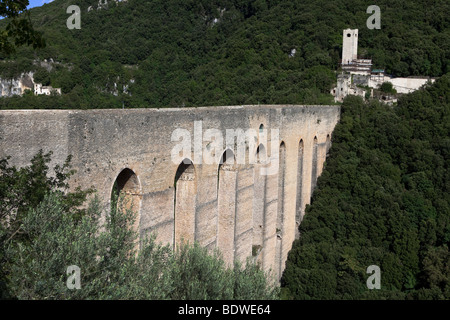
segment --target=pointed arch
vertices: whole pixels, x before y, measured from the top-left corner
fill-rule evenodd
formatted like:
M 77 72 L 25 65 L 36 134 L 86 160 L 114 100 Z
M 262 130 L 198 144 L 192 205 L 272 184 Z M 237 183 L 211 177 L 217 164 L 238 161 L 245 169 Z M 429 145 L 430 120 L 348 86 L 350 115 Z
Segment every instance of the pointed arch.
M 326 141 L 326 157 L 328 156 L 330 148 L 331 148 L 331 138 L 330 134 L 327 134 Z
M 267 152 L 265 147 L 264 144 L 259 144 L 256 151 L 256 155 L 255 158 L 257 163 L 260 164 L 264 164 L 267 159 Z
M 316 186 L 318 175 L 318 141 L 317 136 L 315 136 L 313 141 L 312 156 L 312 170 L 311 177 L 311 197 Z
M 304 206 L 302 197 L 303 189 L 303 169 L 304 163 L 303 165 L 304 155 L 304 144 L 303 139 L 301 139 L 298 146 L 297 165 L 297 185 L 296 208 L 296 232 L 298 232 L 298 227 L 300 224 L 302 217 L 303 206 Z M 296 234 L 297 238 L 298 234 Z
M 174 180 L 174 247 L 182 242 L 186 242 L 193 243 L 195 240 L 195 234 L 196 228 L 195 221 L 196 203 L 197 185 L 195 167 L 190 159 L 184 159 L 180 164 L 177 169 Z
M 219 169 L 221 165 L 231 166 L 235 167 L 236 163 L 235 155 L 233 151 L 231 149 L 227 148 L 223 153 L 220 159 L 219 164 Z
M 141 185 L 137 175 L 134 171 L 129 168 L 124 168 L 119 173 L 114 181 L 111 191 L 111 206 L 120 206 L 124 210 L 131 210 L 136 213 L 134 224 L 131 226 L 134 232 L 139 232 L 141 199 Z M 119 204 L 119 198 L 121 202 Z
M 259 127 L 259 133 L 262 133 L 264 129 L 264 125 L 261 123 Z
M 222 252 L 224 260 L 228 265 L 232 265 L 234 258 L 236 206 L 236 192 L 237 174 L 235 157 L 233 151 L 227 148 L 224 152 L 221 158 L 218 169 L 218 185 L 217 200 L 218 212 L 217 235 L 217 246 Z
M 266 180 L 267 176 L 261 174 L 261 169 L 266 161 L 267 156 L 266 149 L 262 143 L 257 147 L 256 154 L 256 162 L 254 166 L 253 189 L 254 193 L 253 204 L 253 232 L 252 251 L 252 255 L 257 258 L 261 258 L 259 254 L 263 248 L 265 229 L 265 215 L 266 205 L 265 201 L 266 197 Z
M 128 194 L 135 194 L 140 192 L 140 183 L 138 178 L 134 171 L 128 168 L 123 168 L 117 176 L 114 182 L 112 189 L 112 195 L 118 195 L 122 192 Z
M 285 218 L 285 205 L 286 168 L 286 146 L 283 140 L 280 145 L 279 152 L 279 158 L 278 181 L 278 203 L 277 207 L 276 230 L 275 265 L 275 271 L 279 277 L 281 276 L 282 266 L 282 257 L 283 237 L 285 230 L 284 222 Z

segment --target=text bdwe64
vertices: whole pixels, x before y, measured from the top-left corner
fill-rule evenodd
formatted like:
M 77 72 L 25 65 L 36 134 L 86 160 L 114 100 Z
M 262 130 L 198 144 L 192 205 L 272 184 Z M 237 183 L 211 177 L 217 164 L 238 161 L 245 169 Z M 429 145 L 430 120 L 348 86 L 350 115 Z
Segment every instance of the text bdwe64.
M 223 315 L 230 314 L 257 315 L 268 314 L 270 314 L 270 305 L 223 305 L 222 312 Z

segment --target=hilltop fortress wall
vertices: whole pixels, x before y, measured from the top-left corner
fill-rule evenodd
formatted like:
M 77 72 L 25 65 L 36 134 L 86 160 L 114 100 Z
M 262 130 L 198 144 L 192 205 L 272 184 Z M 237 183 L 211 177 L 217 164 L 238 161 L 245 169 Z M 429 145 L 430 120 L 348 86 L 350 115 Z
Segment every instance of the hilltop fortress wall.
M 204 247 L 221 249 L 226 262 L 230 263 L 235 259 L 245 262 L 248 257 L 259 261 L 266 270 L 272 269 L 279 278 L 289 251 L 296 236 L 299 224 L 325 160 L 333 130 L 339 120 L 340 106 L 263 105 L 169 109 L 59 110 L 22 110 L 0 111 L 0 158 L 11 155 L 10 164 L 24 167 L 40 149 L 53 152 L 51 165 L 63 163 L 69 154 L 73 155 L 72 164 L 77 173 L 70 180 L 71 187 L 94 187 L 108 212 L 114 183 L 130 198 L 138 213 L 137 229 L 141 236 L 155 231 L 158 240 L 172 245 L 181 241 L 197 241 Z M 229 147 L 230 151 L 225 153 L 227 130 L 252 130 L 257 134 L 245 143 L 245 163 L 234 162 L 240 145 L 238 141 Z M 174 132 L 180 128 L 191 135 L 192 153 L 184 162 L 174 161 L 172 153 L 181 140 L 174 139 Z M 212 139 L 207 134 L 211 128 L 223 134 L 224 147 L 214 154 L 211 148 Z M 200 151 L 211 153 L 218 161 L 207 163 L 193 153 Z M 261 168 L 274 167 L 275 160 L 263 161 L 274 157 L 274 152 L 278 153 L 276 170 L 262 174 Z M 251 157 L 257 154 L 257 162 L 250 163 Z M 278 136 L 273 134 L 278 129 Z

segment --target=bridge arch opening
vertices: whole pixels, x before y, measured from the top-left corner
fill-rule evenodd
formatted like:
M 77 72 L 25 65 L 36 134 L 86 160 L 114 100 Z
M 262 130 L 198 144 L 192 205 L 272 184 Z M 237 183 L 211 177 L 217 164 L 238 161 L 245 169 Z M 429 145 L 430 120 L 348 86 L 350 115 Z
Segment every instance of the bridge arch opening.
M 303 170 L 304 148 L 304 144 L 303 139 L 301 139 L 298 146 L 297 165 L 297 185 L 296 208 L 296 237 L 298 238 L 299 234 L 298 233 L 298 228 L 302 219 L 303 201 L 302 197 L 303 187 Z
M 264 129 L 264 125 L 262 124 L 260 124 L 259 128 L 259 132 L 262 133 Z
M 140 183 L 138 177 L 134 171 L 128 168 L 122 170 L 114 181 L 111 193 L 111 205 L 119 209 L 124 210 L 132 210 L 135 214 L 135 219 L 134 224 L 131 226 L 134 232 L 139 232 L 140 214 L 141 198 L 141 188 Z
M 195 222 L 196 200 L 197 189 L 196 176 L 194 165 L 190 159 L 184 159 L 180 164 L 177 169 L 174 180 L 174 247 L 184 242 L 193 244 L 195 240 Z
M 259 127 L 257 138 L 257 141 L 258 145 L 264 145 L 262 144 L 267 143 L 267 135 L 266 133 L 265 126 L 261 123 Z
M 275 272 L 278 274 L 278 279 L 281 275 L 283 261 L 282 256 L 282 252 L 283 238 L 285 230 L 284 222 L 285 216 L 284 217 L 285 210 L 286 172 L 286 146 L 283 140 L 280 145 L 279 152 L 279 158 L 278 181 L 278 203 L 277 208 L 276 231 L 275 268 Z
M 326 141 L 326 157 L 328 156 L 330 148 L 331 148 L 331 138 L 330 134 L 327 134 Z
M 317 136 L 315 136 L 313 141 L 312 156 L 312 161 L 311 180 L 311 197 L 316 186 L 318 177 L 318 141 Z
M 218 169 L 218 187 L 217 200 L 218 212 L 217 235 L 217 247 L 221 250 L 224 260 L 228 265 L 232 265 L 234 260 L 235 238 L 236 201 L 236 193 L 237 173 L 234 154 L 232 150 L 226 149 L 221 158 Z
M 261 165 L 265 164 L 265 163 L 267 159 L 267 152 L 265 147 L 263 144 L 259 144 L 256 151 L 256 155 L 255 160 L 256 158 L 256 163 L 257 165 Z
M 266 207 L 265 203 L 266 195 L 266 175 L 260 173 L 262 168 L 264 168 L 267 156 L 266 149 L 262 143 L 257 147 L 256 156 L 256 163 L 254 164 L 253 189 L 254 194 L 253 201 L 253 225 L 252 256 L 258 260 L 262 259 L 260 254 L 263 248 L 265 229 L 265 213 Z

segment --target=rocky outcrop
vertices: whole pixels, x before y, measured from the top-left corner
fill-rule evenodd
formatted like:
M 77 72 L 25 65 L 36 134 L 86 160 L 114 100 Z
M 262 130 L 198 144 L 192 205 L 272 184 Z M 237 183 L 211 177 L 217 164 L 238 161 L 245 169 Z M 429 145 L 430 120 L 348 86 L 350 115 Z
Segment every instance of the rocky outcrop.
M 34 87 L 33 72 L 28 72 L 26 73 L 22 73 L 19 77 L 11 79 L 0 79 L 0 97 L 10 97 L 16 95 L 23 95 L 26 90 L 34 91 Z
M 103 9 L 107 9 L 108 7 L 111 3 L 115 3 L 117 5 L 121 2 L 127 2 L 127 0 L 99 0 L 98 3 L 97 7 L 96 9 L 99 10 Z M 87 10 L 89 12 L 95 9 L 94 7 L 96 6 L 89 6 Z
M 16 78 L 10 79 L 0 79 L 0 97 L 11 97 L 16 95 L 20 96 L 24 94 L 26 90 L 30 90 L 32 92 L 36 95 L 44 94 L 49 95 L 53 93 L 57 94 L 61 94 L 61 88 L 54 88 L 50 86 L 44 86 L 40 83 L 35 83 L 33 75 L 33 72 L 27 72 L 22 74 Z

